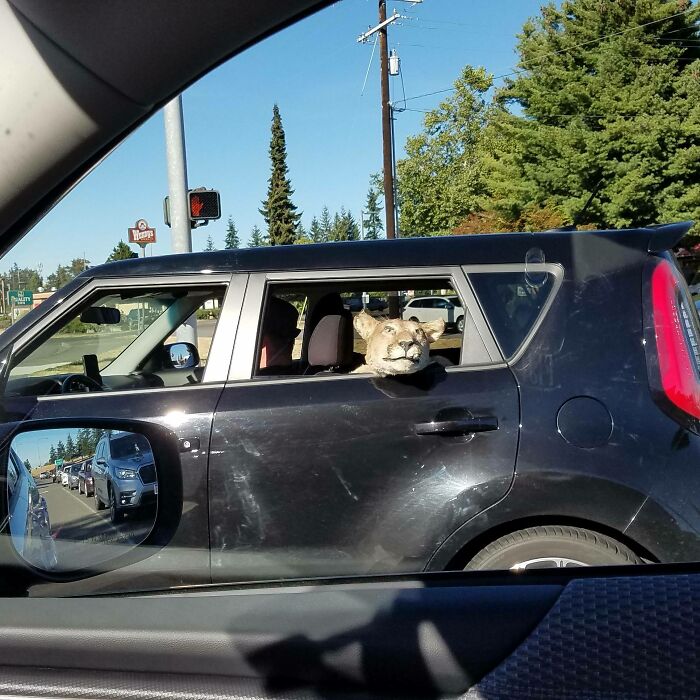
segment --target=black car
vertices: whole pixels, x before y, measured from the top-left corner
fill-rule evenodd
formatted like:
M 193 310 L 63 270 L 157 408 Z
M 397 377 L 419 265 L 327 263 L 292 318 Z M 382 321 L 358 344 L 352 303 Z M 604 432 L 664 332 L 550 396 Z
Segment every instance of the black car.
M 72 417 L 121 418 L 162 423 L 180 439 L 184 504 L 179 529 L 167 551 L 191 553 L 190 566 L 173 571 L 171 583 L 463 568 L 521 568 L 700 559 L 700 471 L 700 327 L 688 290 L 670 251 L 690 227 L 688 223 L 621 231 L 562 231 L 290 246 L 135 259 L 91 268 L 3 333 L 0 350 L 12 350 L 5 411 L 24 415 L 33 396 L 32 418 Z M 385 298 L 408 289 L 416 296 L 456 296 L 464 309 L 464 332 L 441 337 L 430 350 L 440 361 L 413 375 L 389 377 L 351 372 L 362 364 L 364 348 L 343 300 L 366 293 Z M 213 298 L 222 309 L 210 345 L 187 345 L 188 361 L 174 364 L 167 341 L 184 320 Z M 79 317 L 95 324 L 96 331 L 75 345 L 74 367 L 89 354 L 85 373 L 65 373 L 65 350 L 52 373 L 46 360 L 69 320 Z M 111 333 L 110 325 L 139 304 L 158 311 L 134 334 Z M 110 337 L 109 354 L 100 355 L 99 335 Z

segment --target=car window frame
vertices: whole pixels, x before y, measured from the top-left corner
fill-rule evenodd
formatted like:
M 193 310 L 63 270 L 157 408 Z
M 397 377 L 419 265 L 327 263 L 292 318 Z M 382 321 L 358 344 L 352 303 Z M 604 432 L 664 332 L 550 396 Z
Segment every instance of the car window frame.
M 228 378 L 229 382 L 246 382 L 255 383 L 276 381 L 324 381 L 366 379 L 372 376 L 363 374 L 295 375 L 265 378 L 255 376 L 256 352 L 259 330 L 265 303 L 268 286 L 282 284 L 309 284 L 354 282 L 413 278 L 450 280 L 454 291 L 463 301 L 463 308 L 470 313 L 477 331 L 490 358 L 489 362 L 478 364 L 463 364 L 466 349 L 462 342 L 460 364 L 446 368 L 448 372 L 470 371 L 503 367 L 504 361 L 472 289 L 460 265 L 452 266 L 415 267 L 336 269 L 297 271 L 261 271 L 250 274 L 242 309 Z
M 12 348 L 10 366 L 14 365 L 13 359 L 28 348 L 35 349 L 41 341 L 56 326 L 66 322 L 79 307 L 92 297 L 118 289 L 161 288 L 170 290 L 177 287 L 200 287 L 219 286 L 226 287 L 205 370 L 201 383 L 170 387 L 153 387 L 138 389 L 117 389 L 109 391 L 109 395 L 128 393 L 155 392 L 196 389 L 203 386 L 224 385 L 228 375 L 245 292 L 248 281 L 248 273 L 235 273 L 202 271 L 194 274 L 185 273 L 127 277 L 94 277 L 62 298 L 58 299 L 50 311 L 41 317 L 17 339 Z M 103 392 L 80 393 L 74 394 L 54 394 L 35 397 L 39 401 L 96 398 L 104 396 Z
M 546 263 L 514 264 L 507 263 L 503 264 L 462 265 L 462 269 L 474 297 L 481 310 L 482 315 L 490 330 L 491 336 L 497 344 L 500 352 L 505 358 L 506 364 L 511 365 L 516 364 L 524 355 L 547 315 L 563 283 L 565 272 L 564 267 L 559 263 Z M 506 357 L 502 350 L 484 309 L 482 308 L 469 277 L 474 274 L 503 273 L 522 273 L 546 273 L 553 276 L 552 287 L 533 324 L 514 353 Z

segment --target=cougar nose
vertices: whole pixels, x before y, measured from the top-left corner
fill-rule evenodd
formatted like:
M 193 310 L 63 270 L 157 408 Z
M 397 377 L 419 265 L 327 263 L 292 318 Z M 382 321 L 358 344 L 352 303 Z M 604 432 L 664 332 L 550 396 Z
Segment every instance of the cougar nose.
M 399 345 L 406 351 L 410 348 L 414 341 L 410 340 L 405 340 L 403 341 L 399 341 Z

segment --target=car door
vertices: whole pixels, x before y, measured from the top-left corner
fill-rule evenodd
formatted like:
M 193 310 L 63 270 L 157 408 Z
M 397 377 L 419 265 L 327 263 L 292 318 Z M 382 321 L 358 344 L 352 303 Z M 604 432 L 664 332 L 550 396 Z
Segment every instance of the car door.
M 11 421 L 27 416 L 35 419 L 76 418 L 132 419 L 163 424 L 191 446 L 181 454 L 184 504 L 180 526 L 169 547 L 141 568 L 137 565 L 123 570 L 124 580 L 139 580 L 143 586 L 169 586 L 210 581 L 208 544 L 207 471 L 208 445 L 213 413 L 224 385 L 229 364 L 246 275 L 236 276 L 228 288 L 214 335 L 203 381 L 183 386 L 36 396 L 6 396 L 3 401 L 5 426 L 0 425 L 0 432 L 11 429 Z M 78 291 L 78 298 L 68 298 L 62 306 L 61 314 L 104 290 L 144 287 L 143 279 L 125 279 L 94 280 Z M 191 289 L 195 285 L 211 285 L 226 288 L 232 275 L 200 275 L 195 283 L 191 278 L 175 276 L 149 279 L 148 289 Z M 25 346 L 60 324 L 59 311 L 43 320 L 41 326 L 21 339 Z M 107 502 L 105 465 L 97 465 L 95 459 L 95 480 L 97 492 L 103 503 Z M 95 587 L 105 586 L 97 577 Z M 101 458 L 105 458 L 103 445 Z
M 519 426 L 518 388 L 510 371 L 499 359 L 489 337 L 486 364 L 452 367 L 420 380 L 359 375 L 328 375 L 281 379 L 251 378 L 261 307 L 268 286 L 285 279 L 303 280 L 304 274 L 251 275 L 232 365 L 232 373 L 218 404 L 213 426 L 209 478 L 213 580 L 259 579 L 418 570 L 424 567 L 437 547 L 462 524 L 506 494 L 513 477 Z M 473 334 L 487 332 L 459 268 L 447 268 L 432 272 L 448 277 L 474 313 Z M 477 434 L 440 434 L 446 421 L 470 418 L 496 423 L 497 429 Z M 342 278 L 406 276 L 407 271 L 385 270 L 336 273 Z

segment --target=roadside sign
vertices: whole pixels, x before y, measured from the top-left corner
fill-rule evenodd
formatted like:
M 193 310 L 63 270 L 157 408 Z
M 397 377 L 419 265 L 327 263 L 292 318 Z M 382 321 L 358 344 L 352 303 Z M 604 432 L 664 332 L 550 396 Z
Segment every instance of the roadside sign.
M 63 466 L 64 461 L 63 458 L 57 458 L 55 461 L 55 465 L 56 467 L 60 467 Z
M 149 226 L 146 220 L 141 219 L 135 222 L 135 226 L 128 229 L 129 237 L 129 242 L 137 244 L 143 247 L 148 244 L 156 243 L 156 229 L 149 227 Z
M 17 306 L 32 306 L 33 302 L 33 292 L 29 290 L 8 290 L 8 301 L 10 305 Z

